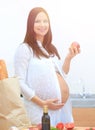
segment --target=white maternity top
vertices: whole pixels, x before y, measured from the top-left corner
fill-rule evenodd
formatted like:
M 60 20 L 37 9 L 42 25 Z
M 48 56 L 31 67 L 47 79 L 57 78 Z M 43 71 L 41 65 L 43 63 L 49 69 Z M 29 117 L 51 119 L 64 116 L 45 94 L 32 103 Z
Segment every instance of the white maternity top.
M 63 77 L 64 75 L 64 74 L 58 65 L 57 60 L 59 61 L 56 56 L 52 57 L 51 55 L 50 58 L 41 57 L 40 59 L 34 54 L 32 49 L 25 43 L 22 43 L 17 49 L 15 57 L 15 72 L 17 77 L 18 75 L 20 82 L 21 91 L 24 97 L 24 101 L 27 112 L 32 124 L 39 123 L 41 123 L 41 118 L 43 113 L 41 107 L 31 101 L 31 98 L 35 95 L 44 100 L 48 99 L 57 98 L 58 98 L 61 103 L 61 95 L 59 83 L 57 78 L 56 71 L 59 71 L 59 74 L 60 72 Z M 61 121 L 62 122 L 73 122 L 71 106 L 69 98 L 68 100 L 62 109 L 53 111 L 49 109 L 49 113 L 51 118 L 51 125 L 57 125 L 55 124 Z M 43 48 L 41 43 L 39 41 L 38 43 L 39 47 L 46 53 L 47 53 L 45 49 Z

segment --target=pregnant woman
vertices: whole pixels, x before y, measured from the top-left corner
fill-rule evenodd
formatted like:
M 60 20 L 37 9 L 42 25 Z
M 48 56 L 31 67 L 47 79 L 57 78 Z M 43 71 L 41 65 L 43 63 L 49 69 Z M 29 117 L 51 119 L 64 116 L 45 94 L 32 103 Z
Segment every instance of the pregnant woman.
M 39 123 L 41 123 L 41 119 L 43 112 L 43 106 L 46 105 L 48 106 L 50 118 L 51 118 L 51 125 L 54 126 L 59 122 L 64 122 L 62 123 L 69 122 L 73 122 L 72 111 L 72 109 L 69 98 L 69 89 L 67 84 L 65 80 L 65 76 L 69 71 L 70 63 L 72 58 L 80 52 L 80 50 L 75 47 L 76 48 L 70 48 L 68 53 L 64 61 L 64 64 L 61 64 L 61 62 L 59 54 L 56 48 L 52 43 L 52 34 L 51 30 L 49 17 L 47 13 L 43 8 L 39 7 L 35 7 L 30 11 L 27 22 L 27 28 L 25 38 L 23 42 L 24 43 L 21 43 L 17 49 L 15 56 L 15 72 L 16 76 L 18 76 L 20 82 L 21 92 L 23 96 L 26 110 L 32 124 Z

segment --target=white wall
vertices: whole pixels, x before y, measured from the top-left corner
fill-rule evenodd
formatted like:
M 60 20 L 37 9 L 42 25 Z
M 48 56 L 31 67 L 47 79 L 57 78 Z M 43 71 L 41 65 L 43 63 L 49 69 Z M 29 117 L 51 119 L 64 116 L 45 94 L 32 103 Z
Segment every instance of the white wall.
M 65 56 L 67 52 L 68 48 L 72 41 L 77 41 L 80 43 L 81 49 L 81 54 L 75 57 L 72 62 L 71 65 L 71 69 L 69 74 L 68 77 L 70 84 L 71 90 L 73 93 L 76 89 L 77 92 L 82 90 L 81 89 L 80 80 L 82 79 L 86 88 L 87 93 L 88 92 L 95 93 L 95 88 L 94 90 L 95 84 L 94 76 L 95 72 L 95 60 L 94 56 L 95 44 L 95 13 L 94 15 L 95 9 L 94 4 L 94 0 L 42 0 L 18 0 L 20 1 L 14 0 L 3 0 L 0 4 L 0 59 L 5 59 L 8 68 L 9 76 L 13 76 L 14 75 L 14 71 L 13 62 L 15 51 L 17 46 L 23 41 L 26 29 L 26 25 L 27 19 L 28 14 L 31 9 L 36 6 L 41 6 L 45 8 L 48 12 L 51 20 L 51 24 L 53 35 L 53 42 L 58 48 L 63 59 L 64 59 Z

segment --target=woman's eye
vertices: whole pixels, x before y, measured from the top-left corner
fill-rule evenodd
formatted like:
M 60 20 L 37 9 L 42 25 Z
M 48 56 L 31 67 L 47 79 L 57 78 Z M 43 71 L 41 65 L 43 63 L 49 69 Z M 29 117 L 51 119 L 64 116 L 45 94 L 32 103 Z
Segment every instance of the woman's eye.
M 35 23 L 40 23 L 40 20 L 36 20 Z
M 44 20 L 44 23 L 48 23 L 48 20 Z
M 42 20 L 44 21 L 38 20 L 36 20 L 35 23 L 43 23 L 41 22 L 46 23 L 48 23 L 48 20 Z

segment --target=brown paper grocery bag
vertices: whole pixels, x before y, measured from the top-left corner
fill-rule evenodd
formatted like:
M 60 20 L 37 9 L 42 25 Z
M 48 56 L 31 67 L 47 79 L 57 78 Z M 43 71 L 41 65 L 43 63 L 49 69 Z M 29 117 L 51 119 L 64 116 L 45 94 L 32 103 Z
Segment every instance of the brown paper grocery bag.
M 11 77 L 13 78 L 8 78 L 1 80 L 0 81 L 0 130 L 10 130 L 8 129 L 12 126 L 15 126 L 19 128 L 20 129 L 28 127 L 30 124 L 30 122 L 27 116 L 26 111 L 24 107 L 24 105 L 22 101 L 20 96 L 20 92 L 19 81 L 17 77 Z

